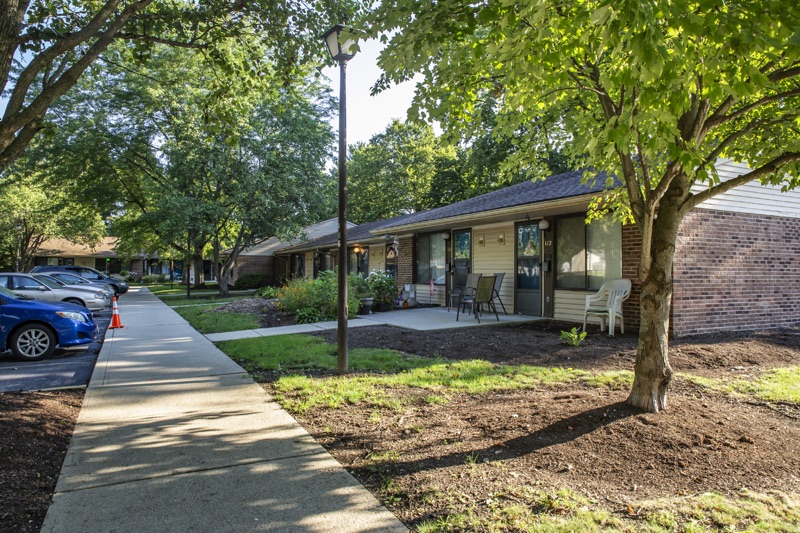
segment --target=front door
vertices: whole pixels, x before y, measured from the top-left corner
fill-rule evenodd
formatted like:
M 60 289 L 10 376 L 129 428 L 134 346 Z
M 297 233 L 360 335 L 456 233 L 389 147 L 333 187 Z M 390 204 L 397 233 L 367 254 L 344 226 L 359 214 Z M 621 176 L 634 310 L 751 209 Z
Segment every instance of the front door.
M 464 287 L 466 283 L 467 277 L 471 270 L 471 229 L 457 230 L 453 232 L 453 274 L 452 287 Z
M 515 309 L 517 313 L 535 316 L 542 316 L 541 267 L 541 242 L 539 224 L 535 222 L 518 223 L 516 227 L 515 259 L 516 263 L 515 302 Z

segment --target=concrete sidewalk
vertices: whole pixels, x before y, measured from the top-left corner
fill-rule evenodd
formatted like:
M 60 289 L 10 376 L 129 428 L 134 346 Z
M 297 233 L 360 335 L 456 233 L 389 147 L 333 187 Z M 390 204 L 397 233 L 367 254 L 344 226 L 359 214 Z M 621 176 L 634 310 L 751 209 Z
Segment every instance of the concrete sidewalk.
M 238 366 L 146 289 L 128 292 L 119 304 L 123 329 L 109 330 L 94 372 L 42 531 L 49 532 L 278 531 L 349 532 L 408 531 L 405 527 L 327 453 Z
M 496 317 L 492 314 L 486 313 L 479 323 L 471 314 L 462 313 L 457 322 L 455 310 L 450 311 L 445 307 L 409 309 L 377 313 L 361 316 L 348 321 L 348 328 L 381 325 L 386 325 L 421 331 L 431 331 L 449 329 L 493 326 L 526 323 L 542 320 L 542 318 L 524 315 L 506 315 L 501 313 Z M 208 334 L 205 336 L 213 342 L 217 342 L 237 339 L 300 333 L 318 332 L 324 330 L 336 330 L 338 325 L 336 321 L 330 321 L 311 324 L 304 324 Z

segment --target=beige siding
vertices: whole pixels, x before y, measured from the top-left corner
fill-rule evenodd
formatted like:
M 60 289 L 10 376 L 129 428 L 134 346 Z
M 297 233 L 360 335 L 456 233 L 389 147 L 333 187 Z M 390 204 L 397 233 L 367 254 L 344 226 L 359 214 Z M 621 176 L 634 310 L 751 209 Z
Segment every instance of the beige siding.
M 800 191 L 789 191 L 783 194 L 778 187 L 760 185 L 757 181 L 740 186 L 706 201 L 699 205 L 698 209 L 708 209 L 732 212 L 766 215 L 794 218 L 800 218 Z M 751 170 L 745 165 L 726 160 L 717 164 L 717 168 L 722 181 L 726 181 Z M 708 187 L 704 184 L 696 184 L 692 190 L 696 193 Z
M 313 270 L 313 262 L 314 256 L 313 252 L 306 252 L 305 255 L 305 278 L 312 279 L 314 274 Z
M 505 223 L 500 225 L 481 226 L 473 227 L 473 272 L 488 275 L 496 273 L 506 273 L 500 291 L 500 297 L 509 313 L 513 313 L 514 289 L 514 223 Z M 484 245 L 479 244 L 479 239 L 483 235 Z M 497 242 L 502 234 L 504 242 Z
M 431 304 L 447 305 L 446 298 L 445 285 L 435 285 L 433 297 L 431 297 L 430 290 L 430 285 L 426 284 L 418 284 L 412 286 L 415 287 L 417 301 L 422 304 Z M 404 286 L 399 286 L 400 290 L 403 290 Z
M 585 296 L 590 295 L 595 293 L 595 291 L 589 291 L 555 290 L 555 302 L 554 318 L 559 320 L 582 323 L 585 304 Z M 590 317 L 589 322 L 599 324 L 600 320 L 596 317 Z
M 384 246 L 380 245 L 373 245 L 368 248 L 369 258 L 369 272 L 377 271 L 381 271 L 385 270 L 385 257 Z

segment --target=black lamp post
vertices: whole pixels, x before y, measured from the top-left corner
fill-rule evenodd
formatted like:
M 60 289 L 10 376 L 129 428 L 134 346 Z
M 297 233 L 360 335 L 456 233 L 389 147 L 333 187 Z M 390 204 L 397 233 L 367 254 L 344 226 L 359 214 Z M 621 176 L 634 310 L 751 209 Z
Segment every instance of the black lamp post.
M 24 254 L 24 240 L 22 232 L 23 230 L 22 222 L 18 222 L 16 226 L 17 232 L 17 245 L 15 253 L 15 272 L 22 272 L 22 258 Z
M 346 133 L 346 64 L 354 55 L 357 42 L 357 34 L 351 29 L 338 23 L 325 33 L 322 37 L 332 58 L 339 63 L 340 71 L 339 132 L 338 179 L 338 252 L 339 259 L 338 272 L 338 300 L 337 304 L 338 324 L 337 330 L 338 336 L 338 373 L 345 373 L 348 367 L 347 316 L 347 267 L 346 202 L 346 158 L 347 154 Z
M 192 213 L 190 208 L 189 217 L 187 224 L 187 255 L 188 259 L 184 269 L 184 274 L 187 286 L 186 289 L 186 296 L 187 300 L 191 299 L 191 278 L 192 246 Z M 194 200 L 194 196 L 191 192 L 185 196 L 190 203 Z

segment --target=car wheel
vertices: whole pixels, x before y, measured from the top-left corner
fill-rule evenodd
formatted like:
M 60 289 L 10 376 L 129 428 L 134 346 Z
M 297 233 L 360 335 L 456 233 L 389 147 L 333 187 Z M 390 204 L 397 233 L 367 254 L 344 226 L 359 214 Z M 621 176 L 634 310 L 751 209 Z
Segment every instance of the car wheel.
M 16 358 L 30 361 L 39 360 L 50 355 L 54 351 L 56 343 L 55 336 L 51 329 L 43 325 L 35 324 L 24 325 L 12 335 L 10 348 Z
M 79 305 L 85 307 L 86 307 L 84 302 L 79 299 L 75 298 L 68 298 L 62 301 L 65 301 L 63 302 Z

